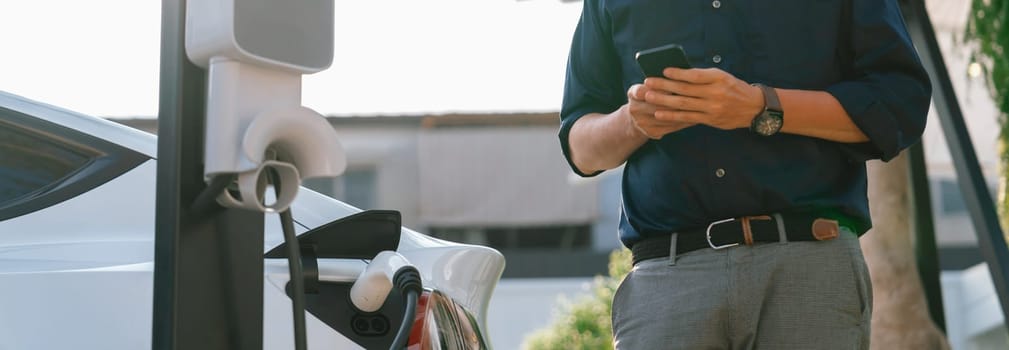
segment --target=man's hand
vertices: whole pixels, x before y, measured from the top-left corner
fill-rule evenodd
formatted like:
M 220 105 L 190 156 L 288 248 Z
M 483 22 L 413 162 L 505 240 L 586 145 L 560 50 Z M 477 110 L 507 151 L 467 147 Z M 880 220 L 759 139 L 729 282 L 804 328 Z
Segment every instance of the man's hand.
M 764 109 L 764 100 L 761 90 L 717 68 L 697 69 L 666 68 L 663 73 L 667 79 L 657 78 L 647 78 L 644 83 L 645 92 L 642 101 L 656 108 L 653 115 L 656 122 L 694 124 L 703 124 L 725 130 L 749 127 L 751 120 Z
M 688 122 L 658 118 L 658 113 L 663 111 L 660 107 L 652 103 L 646 101 L 646 96 L 657 93 L 660 94 L 666 94 L 665 92 L 653 91 L 644 85 L 636 84 L 629 88 L 627 110 L 632 122 L 633 126 L 644 135 L 651 139 L 660 139 L 665 135 L 694 125 L 697 122 Z

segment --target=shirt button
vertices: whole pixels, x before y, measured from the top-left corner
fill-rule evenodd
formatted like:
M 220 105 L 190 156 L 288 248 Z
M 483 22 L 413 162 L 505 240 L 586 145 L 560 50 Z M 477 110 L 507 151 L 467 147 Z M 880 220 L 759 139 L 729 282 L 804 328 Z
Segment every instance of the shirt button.
M 718 64 L 722 61 L 722 57 L 719 55 L 714 55 L 712 58 L 712 62 L 716 63 L 714 64 Z
M 725 170 L 721 168 L 720 168 L 715 171 L 715 173 L 716 177 L 721 178 L 725 176 Z
M 713 8 L 717 9 L 721 7 L 721 2 L 718 0 L 713 0 L 711 4 Z

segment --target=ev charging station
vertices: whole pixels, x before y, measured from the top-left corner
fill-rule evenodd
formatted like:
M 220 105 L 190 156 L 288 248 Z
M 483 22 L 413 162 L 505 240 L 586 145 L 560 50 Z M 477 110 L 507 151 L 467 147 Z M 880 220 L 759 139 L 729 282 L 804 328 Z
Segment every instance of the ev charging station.
M 295 198 L 302 178 L 340 175 L 347 163 L 334 131 L 321 115 L 301 105 L 301 75 L 325 70 L 333 60 L 333 0 L 311 0 L 292 2 L 265 0 L 163 0 L 162 19 L 155 269 L 152 349 L 263 349 L 263 213 L 284 212 Z M 266 194 L 268 178 L 281 185 L 270 204 Z
M 317 258 L 360 258 L 372 260 L 345 292 L 352 305 L 337 317 L 360 312 L 371 313 L 391 305 L 402 305 L 399 330 L 373 342 L 403 349 L 409 337 L 422 287 L 420 273 L 406 258 L 394 251 L 399 241 L 401 225 L 398 211 L 367 211 L 327 224 L 379 241 L 350 253 L 334 253 L 315 230 L 297 237 L 290 208 L 304 178 L 338 176 L 346 168 L 346 156 L 334 130 L 320 113 L 301 105 L 301 76 L 326 70 L 333 61 L 334 0 L 308 0 L 293 2 L 270 0 L 163 0 L 154 283 L 152 349 L 262 349 L 264 340 L 264 258 L 287 258 L 289 270 L 288 293 L 293 311 L 294 349 L 307 349 L 306 304 L 318 308 L 317 298 L 306 301 L 306 284 L 318 295 Z M 279 214 L 285 243 L 264 255 L 264 214 Z M 390 291 L 406 300 L 386 304 Z

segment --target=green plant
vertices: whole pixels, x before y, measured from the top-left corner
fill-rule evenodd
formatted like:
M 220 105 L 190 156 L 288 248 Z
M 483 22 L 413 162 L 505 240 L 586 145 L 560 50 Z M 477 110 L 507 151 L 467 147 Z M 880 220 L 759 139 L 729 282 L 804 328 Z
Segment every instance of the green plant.
M 535 333 L 526 339 L 523 347 L 530 350 L 544 350 L 571 349 L 594 350 L 613 349 L 612 342 L 611 319 L 611 303 L 615 292 L 620 283 L 630 270 L 631 266 L 631 255 L 629 250 L 624 249 L 611 252 L 609 259 L 609 277 L 597 276 L 594 281 L 591 294 L 570 302 L 562 304 L 559 316 L 553 324 L 546 328 Z
M 1005 22 L 1009 16 L 1009 0 L 973 0 L 965 37 L 971 44 L 971 61 L 980 64 L 990 91 L 1001 113 L 997 118 L 1000 126 L 999 147 L 999 160 L 1000 178 L 997 203 L 1003 227 L 1009 227 L 1009 177 L 1009 61 L 1006 50 L 1009 45 L 1009 25 Z

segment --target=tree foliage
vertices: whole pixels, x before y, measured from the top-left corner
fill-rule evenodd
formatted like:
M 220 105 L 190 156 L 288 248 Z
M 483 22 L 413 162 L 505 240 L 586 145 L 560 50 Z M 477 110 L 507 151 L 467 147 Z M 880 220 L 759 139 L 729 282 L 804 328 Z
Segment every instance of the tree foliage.
M 524 348 L 532 350 L 566 350 L 570 349 L 593 350 L 613 350 L 611 324 L 611 303 L 615 292 L 620 283 L 630 270 L 631 266 L 631 255 L 629 250 L 623 249 L 612 252 L 609 261 L 609 277 L 597 276 L 594 281 L 591 294 L 563 306 L 554 324 L 532 335 L 525 340 Z
M 1005 22 L 1009 16 L 1009 0 L 973 0 L 965 37 L 971 44 L 971 60 L 981 65 L 983 74 L 996 104 L 1001 112 L 997 119 L 1000 125 L 999 148 L 1000 183 L 998 198 L 998 207 L 1003 227 L 1009 227 L 1009 177 L 1009 60 L 1006 56 L 1006 48 L 1009 44 L 1009 25 Z

